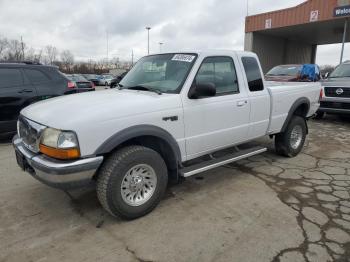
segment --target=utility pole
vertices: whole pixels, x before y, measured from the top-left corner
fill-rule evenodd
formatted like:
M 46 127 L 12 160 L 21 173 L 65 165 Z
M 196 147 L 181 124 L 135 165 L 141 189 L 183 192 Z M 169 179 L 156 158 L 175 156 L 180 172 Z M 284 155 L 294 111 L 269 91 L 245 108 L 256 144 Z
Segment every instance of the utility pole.
M 159 48 L 160 54 L 162 51 L 162 46 L 164 43 L 163 42 L 159 42 Z
M 147 26 L 149 27 L 146 27 L 146 29 L 148 33 L 148 56 L 150 53 L 150 33 L 151 27 Z
M 248 17 L 249 15 L 249 0 L 245 0 L 247 1 L 246 5 L 247 4 L 246 8 L 247 14 Z
M 21 44 L 22 56 L 22 60 L 26 59 L 25 58 L 24 53 L 24 47 L 23 38 L 21 35 Z
M 106 45 L 107 59 L 107 65 L 108 67 L 109 55 L 109 41 L 108 28 L 106 31 Z

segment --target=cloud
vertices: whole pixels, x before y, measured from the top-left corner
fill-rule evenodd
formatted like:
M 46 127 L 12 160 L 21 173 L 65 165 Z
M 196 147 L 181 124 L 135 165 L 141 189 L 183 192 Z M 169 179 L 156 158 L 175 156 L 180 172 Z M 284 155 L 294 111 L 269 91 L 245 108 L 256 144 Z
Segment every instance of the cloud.
M 159 42 L 164 42 L 163 51 L 182 49 L 198 49 L 213 48 L 236 49 L 242 50 L 244 43 L 244 21 L 247 10 L 246 1 L 200 0 L 106 0 L 102 1 L 96 0 L 0 0 L 0 32 L 5 37 L 18 39 L 22 36 L 28 46 L 32 46 L 36 49 L 40 49 L 49 44 L 55 46 L 61 50 L 68 49 L 72 51 L 78 60 L 99 59 L 106 57 L 107 50 L 107 31 L 109 39 L 109 55 L 123 59 L 130 59 L 132 49 L 137 59 L 147 53 L 147 37 L 146 26 L 151 26 L 150 37 L 151 52 L 159 52 Z M 249 13 L 254 14 L 292 6 L 304 2 L 301 0 L 287 0 L 283 1 L 267 0 L 249 0 Z M 335 47 L 320 47 L 318 59 L 321 63 L 331 61 L 338 61 L 332 55 Z

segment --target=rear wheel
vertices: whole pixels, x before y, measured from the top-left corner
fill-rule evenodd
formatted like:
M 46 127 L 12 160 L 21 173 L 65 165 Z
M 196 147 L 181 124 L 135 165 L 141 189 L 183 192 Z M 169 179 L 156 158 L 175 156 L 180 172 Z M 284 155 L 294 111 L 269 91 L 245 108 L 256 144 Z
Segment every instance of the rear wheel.
M 288 157 L 294 157 L 300 153 L 304 145 L 306 137 L 307 129 L 305 119 L 299 116 L 294 116 L 291 120 L 286 129 L 285 132 L 278 134 L 275 139 L 275 144 L 276 152 L 281 155 Z
M 97 192 L 98 198 L 102 205 L 108 212 L 114 216 L 119 216 L 128 219 L 134 219 L 145 215 L 153 210 L 160 201 L 165 192 L 168 180 L 167 168 L 165 163 L 161 156 L 153 150 L 142 146 L 130 146 L 117 151 L 112 154 L 103 165 L 98 175 L 97 186 Z

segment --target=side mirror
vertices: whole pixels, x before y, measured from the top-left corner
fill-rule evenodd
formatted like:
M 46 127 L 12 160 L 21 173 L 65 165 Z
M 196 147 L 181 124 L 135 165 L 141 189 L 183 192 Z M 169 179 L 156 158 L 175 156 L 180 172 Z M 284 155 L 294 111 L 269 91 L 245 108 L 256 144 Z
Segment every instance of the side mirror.
M 329 76 L 329 72 L 327 72 L 324 77 L 324 78 L 328 78 Z
M 188 97 L 191 99 L 197 99 L 203 97 L 212 97 L 216 95 L 216 87 L 214 83 L 208 82 L 205 82 L 201 83 L 194 83 L 191 88 Z

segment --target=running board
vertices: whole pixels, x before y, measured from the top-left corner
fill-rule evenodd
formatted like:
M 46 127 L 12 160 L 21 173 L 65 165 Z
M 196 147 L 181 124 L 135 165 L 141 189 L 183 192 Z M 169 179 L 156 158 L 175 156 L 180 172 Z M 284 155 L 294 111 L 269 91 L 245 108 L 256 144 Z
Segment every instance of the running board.
M 187 177 L 195 175 L 224 165 L 244 159 L 267 151 L 267 148 L 261 147 L 254 147 L 249 149 L 241 150 L 238 152 L 227 155 L 224 156 L 219 158 L 213 159 L 197 164 L 191 166 L 185 167 L 180 170 L 180 175 L 184 177 Z

